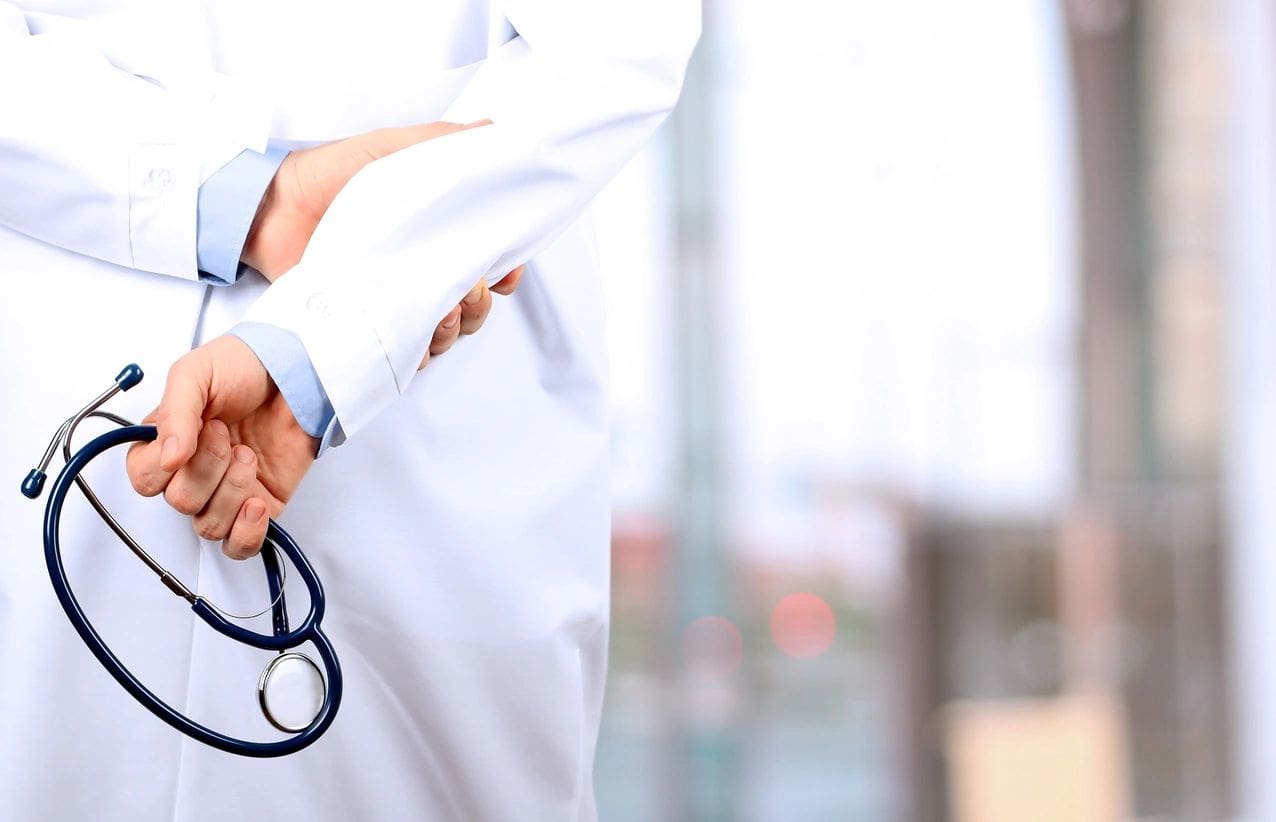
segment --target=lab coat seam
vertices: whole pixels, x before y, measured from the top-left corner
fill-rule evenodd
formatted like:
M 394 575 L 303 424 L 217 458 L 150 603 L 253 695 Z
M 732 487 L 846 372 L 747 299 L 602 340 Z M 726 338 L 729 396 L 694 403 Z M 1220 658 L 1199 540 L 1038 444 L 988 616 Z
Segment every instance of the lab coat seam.
M 406 381 L 401 382 L 398 374 L 394 366 L 392 358 L 380 331 L 372 320 L 367 311 L 358 305 L 357 309 L 367 323 L 381 351 L 384 362 L 390 373 L 395 386 L 396 393 L 401 397 L 406 389 L 406 385 L 410 383 L 411 377 L 410 373 Z
M 137 268 L 136 262 L 135 245 L 133 234 L 133 217 L 136 200 L 133 183 L 135 173 L 136 147 L 126 157 L 125 170 L 125 188 L 127 200 L 127 214 L 126 233 L 128 242 L 129 262 L 129 267 Z
M 188 749 L 195 742 L 190 737 L 180 733 L 178 755 L 173 786 L 173 799 L 170 817 L 174 822 L 179 818 L 178 812 L 180 806 L 185 772 L 184 767 Z M 199 620 L 192 618 L 186 667 L 186 686 L 183 694 L 181 712 L 188 715 L 190 709 L 193 683 L 194 653 L 196 634 L 199 628 Z M 195 590 L 200 589 L 202 581 L 203 552 L 202 545 L 196 552 Z

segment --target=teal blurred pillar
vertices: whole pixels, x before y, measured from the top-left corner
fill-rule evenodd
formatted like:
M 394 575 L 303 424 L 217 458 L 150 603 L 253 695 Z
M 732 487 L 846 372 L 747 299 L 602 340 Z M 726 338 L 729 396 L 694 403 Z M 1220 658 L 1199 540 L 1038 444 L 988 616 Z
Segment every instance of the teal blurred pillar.
M 720 344 L 723 291 L 718 281 L 720 271 L 718 217 L 717 142 L 721 134 L 715 109 L 716 71 L 720 54 L 713 1 L 705 0 L 704 33 L 690 67 L 679 108 L 672 117 L 676 255 L 671 288 L 676 376 L 677 447 L 676 549 L 671 567 L 675 603 L 668 644 L 673 689 L 668 693 L 675 722 L 666 768 L 673 794 L 666 798 L 668 820 L 726 820 L 736 818 L 736 743 L 724 711 L 704 710 L 698 683 L 690 680 L 678 654 L 683 629 L 696 618 L 712 615 L 731 617 L 724 546 L 722 421 Z

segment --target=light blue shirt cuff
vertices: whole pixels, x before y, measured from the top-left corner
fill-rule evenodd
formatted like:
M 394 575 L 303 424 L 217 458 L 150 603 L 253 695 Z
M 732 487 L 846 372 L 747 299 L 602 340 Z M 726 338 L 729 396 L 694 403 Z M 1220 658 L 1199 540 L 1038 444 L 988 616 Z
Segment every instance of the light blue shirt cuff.
M 270 149 L 263 155 L 246 149 L 211 176 L 199 187 L 197 201 L 197 264 L 202 281 L 214 285 L 232 285 L 247 267 L 239 263 L 246 239 L 261 200 L 276 172 L 288 152 L 282 149 Z
M 301 428 L 309 435 L 321 439 L 317 455 L 321 455 L 330 445 L 340 445 L 345 438 L 330 401 L 299 338 L 290 331 L 265 323 L 248 322 L 236 324 L 229 332 L 249 346 L 275 382 Z

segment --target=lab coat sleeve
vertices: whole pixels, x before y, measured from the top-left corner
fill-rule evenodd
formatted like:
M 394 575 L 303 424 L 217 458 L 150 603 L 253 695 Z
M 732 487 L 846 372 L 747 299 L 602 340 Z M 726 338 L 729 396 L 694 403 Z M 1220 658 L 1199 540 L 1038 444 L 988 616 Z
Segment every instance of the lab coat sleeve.
M 286 328 L 301 338 L 346 435 L 353 436 L 406 389 L 428 347 L 435 325 L 482 276 L 492 281 L 534 256 L 576 219 L 590 200 L 640 148 L 673 107 L 679 95 L 688 59 L 701 31 L 698 0 L 510 0 L 504 12 L 519 36 L 499 48 L 478 70 L 443 118 L 460 123 L 490 117 L 494 122 L 415 145 L 369 164 L 342 189 L 316 230 L 299 264 L 272 285 L 249 310 L 246 319 Z
M 57 26 L 54 33 L 41 33 L 38 25 L 47 15 L 26 15 L 13 4 L 0 0 L 0 225 L 57 246 L 123 266 L 194 280 L 199 278 L 196 260 L 196 198 L 200 184 L 244 149 L 264 150 L 270 127 L 271 108 L 252 91 L 215 72 L 186 73 L 169 87 L 117 65 L 94 43 L 92 31 Z

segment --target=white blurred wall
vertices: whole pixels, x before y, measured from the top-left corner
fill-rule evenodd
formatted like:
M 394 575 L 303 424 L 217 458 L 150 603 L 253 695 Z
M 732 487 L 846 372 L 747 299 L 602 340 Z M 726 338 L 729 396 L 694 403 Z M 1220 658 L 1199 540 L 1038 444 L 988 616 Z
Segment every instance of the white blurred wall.
M 718 4 L 722 28 L 706 32 L 718 56 L 712 69 L 719 81 L 717 131 L 707 136 L 719 161 L 723 324 L 730 454 L 735 503 L 745 528 L 776 531 L 784 485 L 814 475 L 884 486 L 929 503 L 967 511 L 1038 513 L 1055 509 L 1073 488 L 1075 296 L 1071 132 L 1064 34 L 1054 0 L 807 0 L 789 5 L 745 0 Z M 670 463 L 670 313 L 677 281 L 670 250 L 666 151 L 658 140 L 601 198 L 597 212 L 609 288 L 618 437 L 617 485 L 620 507 L 657 503 Z

